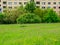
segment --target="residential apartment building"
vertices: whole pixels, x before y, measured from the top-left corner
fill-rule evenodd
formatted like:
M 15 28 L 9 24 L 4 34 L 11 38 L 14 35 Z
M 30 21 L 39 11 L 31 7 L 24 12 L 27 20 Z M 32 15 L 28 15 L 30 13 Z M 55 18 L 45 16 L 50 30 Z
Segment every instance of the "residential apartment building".
M 27 3 L 28 2 L 30 1 L 28 0 L 0 0 L 0 12 L 2 12 L 6 10 L 6 8 L 12 9 L 16 9 L 17 7 L 21 6 L 21 3 L 24 7 Z M 44 9 L 49 8 L 53 8 L 54 10 L 55 11 L 59 13 L 60 11 L 60 0 L 34 0 L 36 4 L 36 6 L 41 8 Z
M 53 11 L 57 11 L 55 12 L 60 13 L 60 0 L 35 0 L 36 4 L 36 6 L 42 8 L 42 9 L 51 8 L 55 10 Z
M 0 12 L 2 12 L 2 1 L 0 0 Z

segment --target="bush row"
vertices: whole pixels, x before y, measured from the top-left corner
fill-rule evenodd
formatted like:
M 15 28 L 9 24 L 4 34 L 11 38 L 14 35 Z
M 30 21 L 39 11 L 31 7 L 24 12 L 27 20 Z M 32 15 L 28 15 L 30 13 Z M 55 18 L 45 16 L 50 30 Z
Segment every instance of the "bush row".
M 57 22 L 60 22 L 60 17 L 57 15 L 57 13 L 52 10 L 52 9 L 50 9 L 48 10 L 48 9 L 47 10 L 36 9 L 36 10 L 35 9 L 33 13 L 27 12 L 27 13 L 22 13 L 23 14 L 17 15 L 16 11 L 15 13 L 12 13 L 12 12 L 10 13 L 10 12 L 6 14 L 4 13 L 4 14 L 0 13 L 0 24 L 15 24 L 15 23 L 57 23 Z M 37 10 L 38 10 L 38 13 Z M 42 11 L 44 11 L 42 12 Z M 46 12 L 47 11 L 47 12 Z M 16 13 L 16 14 L 15 14 Z
M 7 9 L 4 13 L 0 13 L 0 24 L 9 24 L 22 23 L 55 23 L 60 22 L 60 18 L 56 12 L 54 11 L 52 10 L 54 9 L 44 9 L 44 10 L 36 7 L 34 1 L 31 1 L 28 3 L 27 4 L 24 8 L 24 6 L 21 6 L 15 10 L 12 9 L 12 10 Z
M 44 13 L 44 11 L 41 15 L 39 11 L 39 15 L 37 12 L 36 15 L 34 11 L 34 13 L 27 13 L 22 15 L 18 18 L 17 19 L 17 23 L 55 23 L 60 22 L 60 19 L 56 12 L 55 13 L 52 9 L 48 9 L 50 10 L 48 11 Z

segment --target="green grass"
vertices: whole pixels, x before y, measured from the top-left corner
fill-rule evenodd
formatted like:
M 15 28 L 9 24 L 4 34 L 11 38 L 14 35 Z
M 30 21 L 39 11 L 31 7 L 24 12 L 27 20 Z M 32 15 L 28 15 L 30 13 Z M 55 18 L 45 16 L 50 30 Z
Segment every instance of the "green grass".
M 55 24 L 52 23 L 50 24 L 16 24 L 4 25 L 0 25 L 0 45 L 60 45 L 60 23 L 53 23 Z

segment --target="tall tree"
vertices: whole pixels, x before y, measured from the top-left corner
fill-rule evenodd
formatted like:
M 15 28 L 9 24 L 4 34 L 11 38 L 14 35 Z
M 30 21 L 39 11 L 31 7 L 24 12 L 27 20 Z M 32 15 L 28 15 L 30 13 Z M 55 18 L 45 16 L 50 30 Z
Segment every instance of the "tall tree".
M 27 3 L 25 7 L 25 9 L 27 12 L 31 12 L 31 13 L 35 10 L 36 6 L 34 0 L 29 0 L 31 1 Z
M 58 16 L 56 12 L 51 9 L 48 9 L 48 11 L 46 15 L 44 16 L 45 22 L 50 23 L 58 22 L 59 18 L 58 20 Z

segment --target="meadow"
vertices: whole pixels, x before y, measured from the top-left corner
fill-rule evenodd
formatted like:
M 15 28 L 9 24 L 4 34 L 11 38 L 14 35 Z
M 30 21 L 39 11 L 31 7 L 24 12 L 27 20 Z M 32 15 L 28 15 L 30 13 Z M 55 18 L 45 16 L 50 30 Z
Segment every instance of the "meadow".
M 60 23 L 47 23 L 49 24 L 45 23 L 47 24 L 41 23 L 43 24 L 5 24 L 7 25 L 4 24 L 0 25 L 0 45 L 60 45 Z

